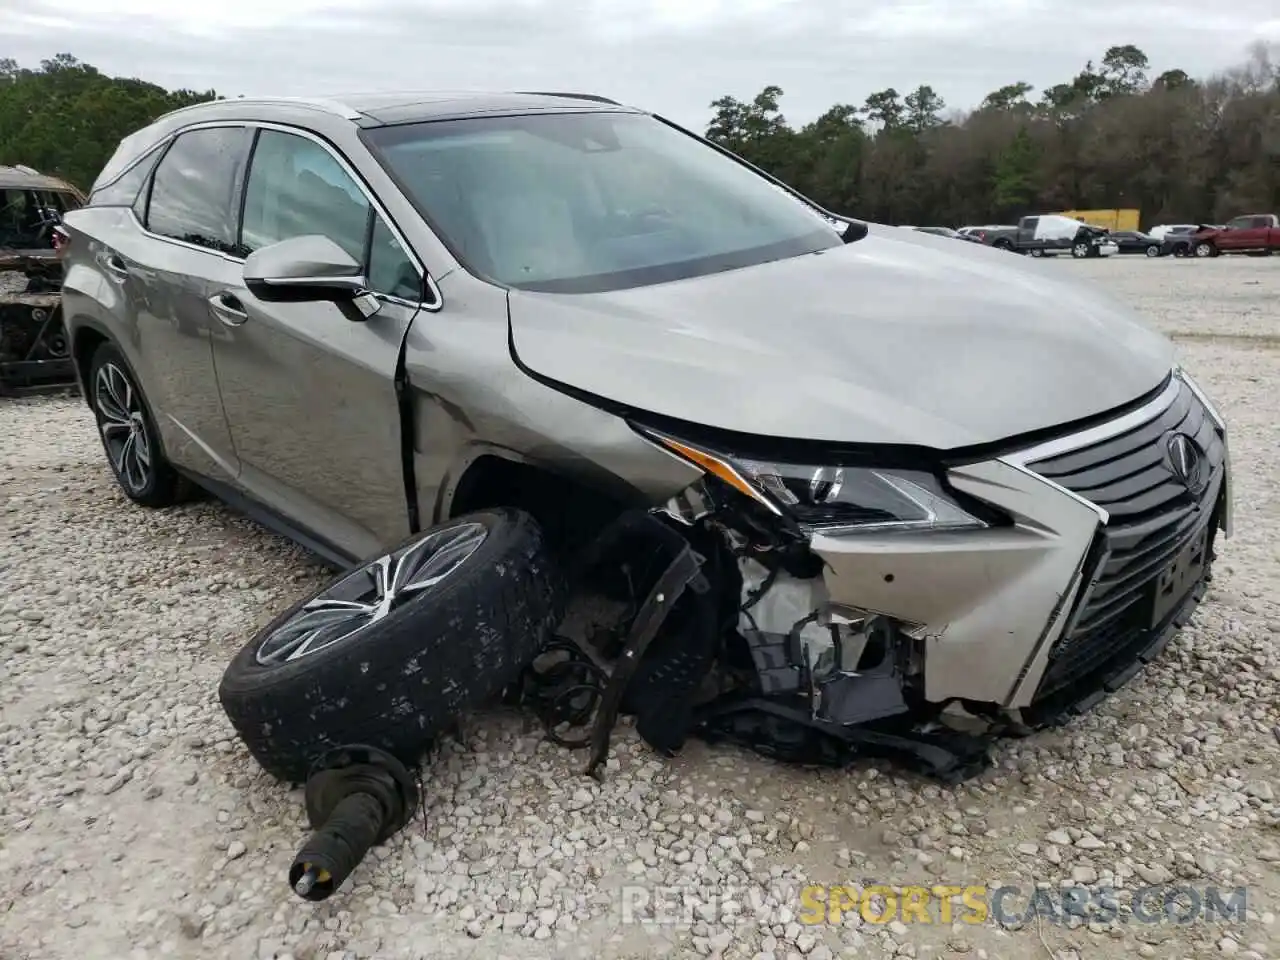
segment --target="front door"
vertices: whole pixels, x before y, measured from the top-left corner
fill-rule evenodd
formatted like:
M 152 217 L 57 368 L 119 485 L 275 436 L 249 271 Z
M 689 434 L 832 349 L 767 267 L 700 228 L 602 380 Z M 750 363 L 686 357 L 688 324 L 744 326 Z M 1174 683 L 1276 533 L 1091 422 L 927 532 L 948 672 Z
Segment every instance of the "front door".
M 1264 231 L 1254 230 L 1254 218 L 1245 216 L 1236 218 L 1228 222 L 1227 227 L 1219 236 L 1218 245 L 1221 250 L 1242 250 L 1261 245 L 1259 240 Z
M 363 264 L 381 309 L 365 322 L 353 321 L 330 302 L 269 303 L 256 299 L 243 284 L 242 268 L 230 266 L 210 289 L 209 308 L 223 329 L 213 350 L 224 407 L 241 465 L 239 484 L 256 499 L 350 557 L 364 557 L 405 537 L 410 531 L 405 484 L 399 404 L 394 380 L 403 340 L 421 300 L 423 278 L 387 224 L 340 159 L 327 146 L 303 134 L 268 128 L 259 130 L 246 183 L 239 245 L 246 254 L 283 239 L 316 234 L 327 236 Z

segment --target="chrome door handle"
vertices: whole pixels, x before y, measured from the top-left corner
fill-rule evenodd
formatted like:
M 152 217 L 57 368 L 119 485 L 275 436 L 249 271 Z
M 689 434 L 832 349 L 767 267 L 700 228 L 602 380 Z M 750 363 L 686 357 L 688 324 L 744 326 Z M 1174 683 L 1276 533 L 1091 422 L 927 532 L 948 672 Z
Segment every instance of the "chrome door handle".
M 248 314 L 243 308 L 238 298 L 230 293 L 222 292 L 208 298 L 208 302 L 211 308 L 220 321 L 229 326 L 238 326 L 244 323 L 248 318 Z

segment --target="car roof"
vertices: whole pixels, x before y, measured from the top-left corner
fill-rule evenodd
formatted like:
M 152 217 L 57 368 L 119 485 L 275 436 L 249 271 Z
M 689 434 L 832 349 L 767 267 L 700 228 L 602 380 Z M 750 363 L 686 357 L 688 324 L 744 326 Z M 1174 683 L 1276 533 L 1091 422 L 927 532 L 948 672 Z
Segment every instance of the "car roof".
M 605 97 L 589 93 L 447 91 L 393 91 L 358 93 L 321 97 L 247 96 L 209 100 L 173 110 L 123 138 L 93 186 L 110 183 L 135 161 L 184 127 L 199 123 L 271 121 L 317 126 L 348 123 L 365 128 L 438 120 L 539 113 L 610 112 L 643 113 Z
M 505 92 L 433 90 L 417 91 L 354 92 L 317 98 L 303 97 L 245 96 L 230 100 L 207 101 L 165 114 L 165 118 L 177 115 L 192 116 L 207 111 L 212 113 L 229 108 L 241 110 L 262 107 L 294 107 L 337 115 L 365 127 L 493 115 L 550 112 L 594 111 L 601 110 L 639 112 L 598 94 L 533 91 Z
M 79 195 L 79 191 L 69 183 L 60 179 L 42 174 L 31 168 L 23 165 L 11 166 L 0 165 L 0 189 L 41 190 L 70 193 Z

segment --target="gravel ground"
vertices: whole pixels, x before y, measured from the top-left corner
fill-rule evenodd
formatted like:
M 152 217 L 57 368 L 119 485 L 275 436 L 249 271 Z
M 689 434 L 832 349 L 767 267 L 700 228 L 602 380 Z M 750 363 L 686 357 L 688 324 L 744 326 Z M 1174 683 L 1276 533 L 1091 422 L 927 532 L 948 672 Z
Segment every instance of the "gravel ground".
M 1043 261 L 1045 271 L 1069 271 L 1112 289 L 1178 338 L 1182 355 L 1231 420 L 1237 535 L 1224 546 L 1211 594 L 1193 623 L 1151 668 L 1091 714 L 1059 732 L 1001 744 L 998 769 L 959 789 L 943 789 L 880 764 L 817 772 L 776 765 L 745 752 L 694 743 L 676 760 L 655 758 L 628 729 L 620 730 L 603 785 L 579 776 L 582 759 L 541 740 L 538 728 L 514 712 L 483 715 L 435 759 L 425 782 L 425 816 L 373 853 L 342 892 L 319 906 L 302 903 L 288 891 L 284 872 L 306 832 L 300 795 L 263 776 L 231 733 L 214 693 L 224 665 L 253 629 L 325 577 L 299 550 L 214 503 L 154 513 L 128 505 L 112 483 L 86 408 L 71 398 L 0 402 L 0 867 L 0 958 L 157 958 L 680 957 L 771 958 L 869 956 L 1013 958 L 1280 957 L 1280 805 L 1280 605 L 1280 471 L 1275 423 L 1280 400 L 1280 260 L 1226 259 L 1204 262 L 1115 258 L 1101 262 Z M 1160 883 L 1247 889 L 1247 920 L 1142 923 L 1122 911 L 1117 922 L 871 924 L 850 911 L 838 924 L 802 925 L 801 883 L 1017 885 L 1005 908 L 1022 912 L 1035 885 L 1048 895 L 1065 884 L 1125 891 Z M 662 903 L 655 920 L 643 921 L 645 891 Z

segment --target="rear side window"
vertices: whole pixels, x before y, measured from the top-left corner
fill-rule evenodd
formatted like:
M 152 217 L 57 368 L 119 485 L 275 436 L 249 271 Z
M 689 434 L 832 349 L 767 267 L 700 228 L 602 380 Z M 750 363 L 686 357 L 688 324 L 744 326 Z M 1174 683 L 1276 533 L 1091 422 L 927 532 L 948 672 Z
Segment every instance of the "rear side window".
M 1033 229 L 1038 225 L 1039 217 L 1026 217 L 1022 219 L 1020 224 L 1023 229 Z
M 141 189 L 145 183 L 162 151 L 155 150 L 126 171 L 112 183 L 103 186 L 92 192 L 88 202 L 90 206 L 133 206 Z
M 221 127 L 195 130 L 179 135 L 161 159 L 155 172 L 146 209 L 146 226 L 151 232 L 218 252 L 243 255 L 236 248 L 237 192 L 248 150 L 250 131 L 242 127 Z

